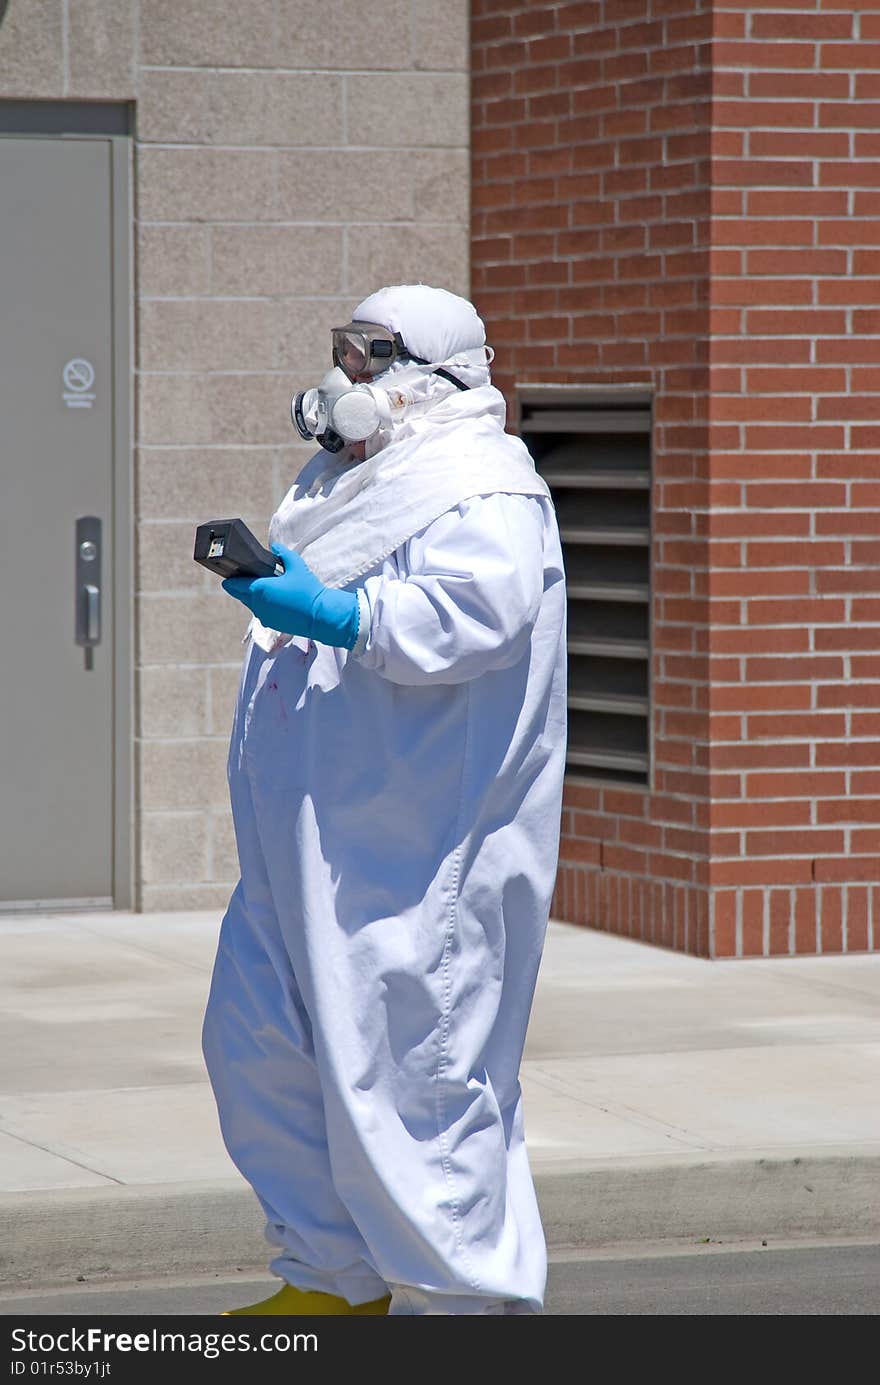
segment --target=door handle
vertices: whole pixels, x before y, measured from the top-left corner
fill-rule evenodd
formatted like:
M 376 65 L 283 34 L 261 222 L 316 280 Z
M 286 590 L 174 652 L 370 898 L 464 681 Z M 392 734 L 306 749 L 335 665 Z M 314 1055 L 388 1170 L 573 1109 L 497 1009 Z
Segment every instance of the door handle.
M 93 648 L 101 642 L 102 521 L 96 516 L 84 516 L 76 520 L 75 581 L 75 643 L 84 648 L 85 669 L 93 669 Z
M 86 600 L 86 639 L 91 646 L 100 642 L 100 592 L 98 587 L 92 584 L 85 584 L 84 589 Z

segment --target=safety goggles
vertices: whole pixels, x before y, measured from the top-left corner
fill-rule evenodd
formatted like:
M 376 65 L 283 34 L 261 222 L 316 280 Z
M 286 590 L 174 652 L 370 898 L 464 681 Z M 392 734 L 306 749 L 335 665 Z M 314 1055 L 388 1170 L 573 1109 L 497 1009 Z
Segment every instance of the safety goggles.
M 355 381 L 359 377 L 377 375 L 386 370 L 398 359 L 413 359 L 407 350 L 400 335 L 383 326 L 366 322 L 352 321 L 344 326 L 332 328 L 332 355 L 334 365 L 342 369 L 351 381 Z

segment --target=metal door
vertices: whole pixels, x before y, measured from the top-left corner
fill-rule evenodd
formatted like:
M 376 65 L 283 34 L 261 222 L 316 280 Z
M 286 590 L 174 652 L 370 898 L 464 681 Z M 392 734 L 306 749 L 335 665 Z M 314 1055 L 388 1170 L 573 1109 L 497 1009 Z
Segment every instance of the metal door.
M 114 809 L 125 814 L 128 805 L 114 802 L 114 306 L 113 143 L 102 139 L 0 138 L 0 660 L 0 908 L 111 905 L 114 892 Z

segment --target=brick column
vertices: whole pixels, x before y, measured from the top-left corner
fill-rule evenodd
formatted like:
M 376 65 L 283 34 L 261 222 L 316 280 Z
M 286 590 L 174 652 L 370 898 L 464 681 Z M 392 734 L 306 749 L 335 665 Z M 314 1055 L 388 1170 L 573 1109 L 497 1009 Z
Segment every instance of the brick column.
M 865 950 L 880 943 L 880 545 L 878 534 L 880 414 L 880 256 L 877 214 L 880 208 L 880 12 L 854 14 L 847 3 L 798 4 L 799 13 L 724 4 L 715 5 L 713 56 L 711 355 L 711 477 L 713 487 L 711 597 L 730 609 L 711 629 L 711 763 L 719 779 L 711 810 L 714 936 L 716 956 Z
M 876 212 L 880 209 L 880 15 L 829 0 L 782 10 L 693 0 L 604 0 L 559 5 L 476 0 L 473 7 L 473 286 L 500 355 L 498 380 L 511 396 L 518 382 L 649 383 L 654 389 L 653 722 L 651 790 L 571 781 L 567 788 L 556 912 L 562 917 L 716 957 L 854 950 L 876 947 L 880 916 L 880 578 L 877 567 L 880 274 Z
M 708 895 L 709 816 L 708 651 L 710 621 L 728 616 L 710 604 L 707 545 L 710 492 L 707 448 L 710 96 L 708 7 L 689 0 L 606 0 L 560 5 L 474 0 L 472 27 L 473 111 L 473 293 L 499 355 L 495 378 L 512 398 L 515 383 L 649 384 L 654 388 L 653 715 L 653 789 L 571 782 L 566 787 L 560 872 L 554 908 L 556 916 L 708 955 Z

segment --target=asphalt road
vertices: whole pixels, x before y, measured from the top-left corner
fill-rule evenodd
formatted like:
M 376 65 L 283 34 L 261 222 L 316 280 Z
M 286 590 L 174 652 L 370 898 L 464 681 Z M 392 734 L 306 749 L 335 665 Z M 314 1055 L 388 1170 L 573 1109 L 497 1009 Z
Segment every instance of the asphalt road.
M 760 1247 L 753 1242 L 745 1246 L 702 1245 L 681 1248 L 672 1253 L 665 1247 L 602 1254 L 556 1253 L 551 1262 L 546 1310 L 549 1315 L 871 1315 L 880 1313 L 880 1245 L 860 1243 Z M 251 1270 L 184 1281 L 154 1280 L 141 1283 L 105 1283 L 39 1292 L 0 1293 L 0 1316 L 19 1316 L 57 1314 L 81 1316 L 122 1315 L 213 1315 L 227 1307 L 255 1301 L 272 1291 L 273 1281 Z

